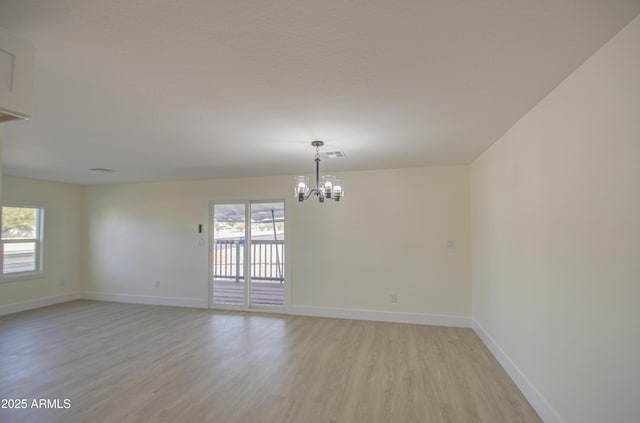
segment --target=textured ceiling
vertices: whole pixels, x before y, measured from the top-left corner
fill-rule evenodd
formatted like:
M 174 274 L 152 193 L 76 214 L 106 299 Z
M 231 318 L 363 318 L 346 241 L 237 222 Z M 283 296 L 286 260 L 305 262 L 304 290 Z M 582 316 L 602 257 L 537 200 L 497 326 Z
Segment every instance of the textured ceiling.
M 345 150 L 346 158 L 322 160 L 323 170 L 336 171 L 470 163 L 601 46 L 640 13 L 640 0 L 491 0 L 476 2 L 457 0 L 336 0 L 332 1 L 274 0 L 224 1 L 220 0 L 0 0 L 0 25 L 37 45 L 34 115 L 30 121 L 6 123 L 3 159 L 4 173 L 80 184 L 311 173 L 313 169 L 312 139 L 323 139 L 328 150 Z M 115 170 L 110 173 L 89 172 L 98 166 Z

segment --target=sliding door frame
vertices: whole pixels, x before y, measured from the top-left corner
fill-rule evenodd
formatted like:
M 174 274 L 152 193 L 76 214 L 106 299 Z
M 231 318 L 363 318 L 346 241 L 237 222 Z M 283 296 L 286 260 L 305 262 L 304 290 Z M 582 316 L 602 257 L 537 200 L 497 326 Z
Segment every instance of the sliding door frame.
M 290 214 L 290 206 L 288 201 L 284 198 L 275 199 L 271 197 L 265 198 L 229 198 L 213 199 L 209 201 L 208 238 L 208 278 L 207 282 L 208 290 L 208 305 L 210 309 L 252 311 L 284 313 L 289 309 L 290 301 L 290 247 L 289 225 L 288 218 Z M 262 203 L 283 203 L 284 207 L 285 236 L 284 251 L 284 278 L 283 282 L 284 294 L 284 304 L 280 307 L 256 305 L 251 305 L 251 241 L 251 205 Z M 227 204 L 245 204 L 245 227 L 244 270 L 244 305 L 226 304 L 214 304 L 213 299 L 213 263 L 213 251 L 215 243 L 214 211 L 216 205 L 224 205 Z

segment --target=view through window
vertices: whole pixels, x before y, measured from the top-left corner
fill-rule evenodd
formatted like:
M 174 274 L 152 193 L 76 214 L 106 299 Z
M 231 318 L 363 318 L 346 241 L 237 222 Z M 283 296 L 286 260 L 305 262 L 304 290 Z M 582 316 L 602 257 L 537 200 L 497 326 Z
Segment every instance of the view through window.
M 42 272 L 41 258 L 42 254 L 42 235 L 43 209 L 38 207 L 25 207 L 3 206 L 2 211 L 2 235 L 1 239 L 2 251 L 2 271 L 4 277 L 38 274 Z

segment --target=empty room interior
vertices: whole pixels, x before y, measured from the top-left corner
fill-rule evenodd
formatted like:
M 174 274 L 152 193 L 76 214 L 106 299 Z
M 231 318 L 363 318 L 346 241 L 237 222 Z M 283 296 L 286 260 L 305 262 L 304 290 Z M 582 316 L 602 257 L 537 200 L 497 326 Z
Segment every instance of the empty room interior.
M 640 413 L 640 0 L 461 1 L 427 0 L 248 1 L 0 0 L 0 127 L 2 227 L 0 267 L 0 422 L 451 422 L 638 423 Z

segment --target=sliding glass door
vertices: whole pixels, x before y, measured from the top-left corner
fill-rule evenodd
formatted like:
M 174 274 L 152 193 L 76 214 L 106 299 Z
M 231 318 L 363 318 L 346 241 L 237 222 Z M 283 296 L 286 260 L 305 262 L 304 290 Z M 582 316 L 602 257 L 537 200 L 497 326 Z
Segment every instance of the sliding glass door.
M 285 288 L 285 230 L 284 201 L 264 202 L 248 202 L 242 203 L 213 203 L 212 208 L 213 238 L 211 244 L 212 270 L 211 290 L 212 296 L 211 303 L 213 307 L 243 309 L 252 307 L 277 308 L 284 306 Z
M 213 265 L 212 288 L 212 301 L 214 305 L 243 307 L 245 303 L 245 270 L 246 212 L 247 208 L 243 202 L 235 204 L 213 204 L 213 236 L 212 249 Z
M 283 307 L 284 303 L 284 238 L 285 234 L 284 207 L 284 202 L 275 202 L 273 203 L 250 203 L 250 210 L 251 222 L 250 229 L 250 238 L 251 242 L 250 255 L 250 294 L 249 299 L 250 305 Z

